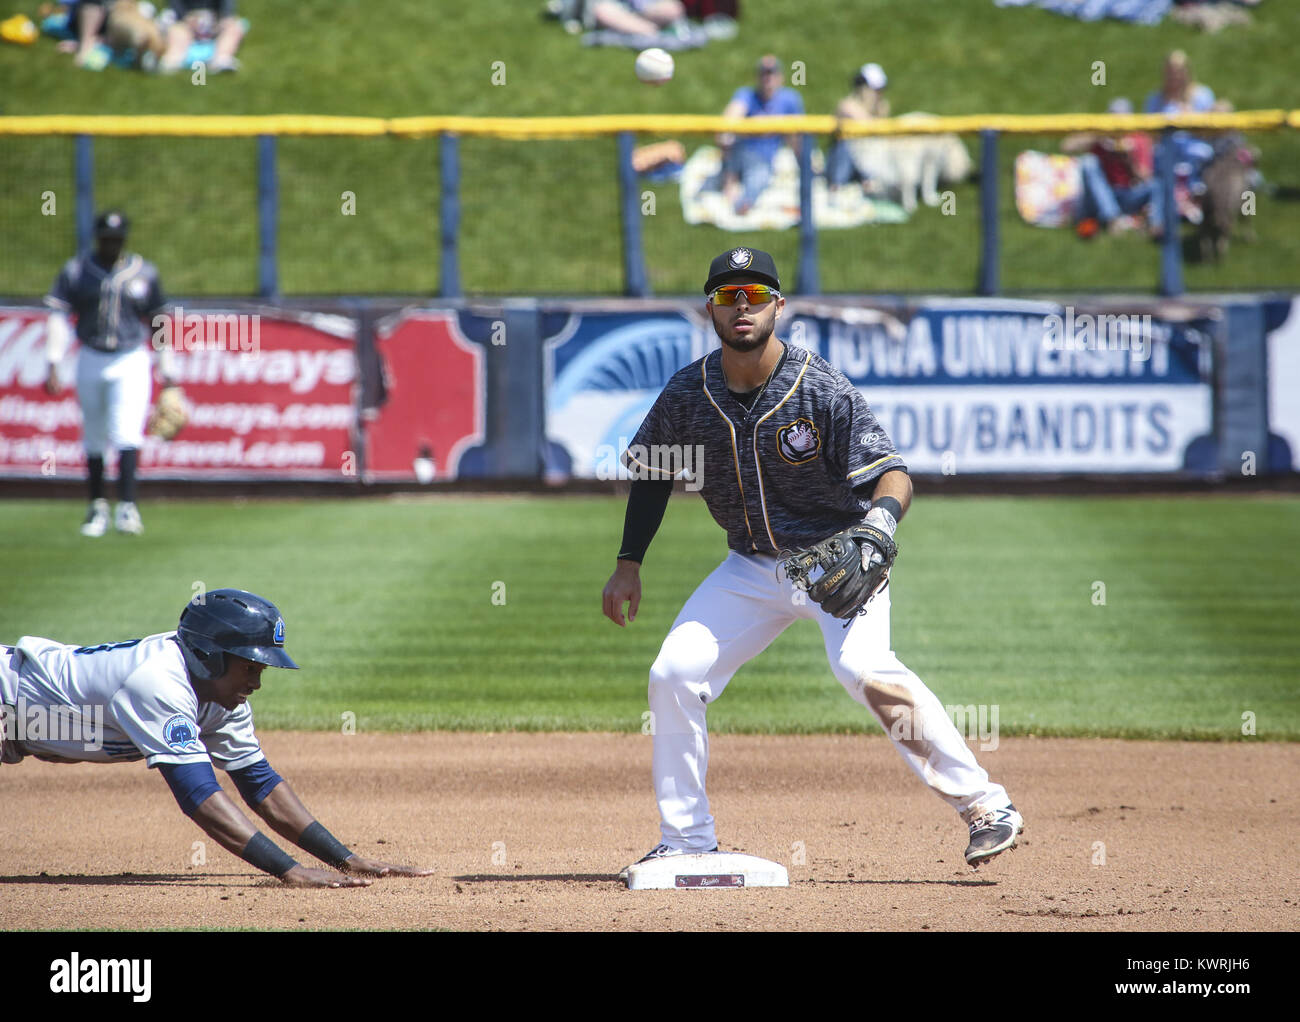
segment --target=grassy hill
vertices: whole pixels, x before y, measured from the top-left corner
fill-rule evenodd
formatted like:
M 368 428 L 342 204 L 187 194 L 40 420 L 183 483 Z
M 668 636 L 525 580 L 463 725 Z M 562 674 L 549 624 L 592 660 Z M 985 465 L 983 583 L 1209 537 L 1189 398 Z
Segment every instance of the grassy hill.
M 740 37 L 679 56 L 676 80 L 656 90 L 634 80 L 629 51 L 586 47 L 540 15 L 541 0 L 383 0 L 370 4 L 244 0 L 240 11 L 252 21 L 240 72 L 193 85 L 189 76 L 155 77 L 118 70 L 81 72 L 45 38 L 32 47 L 0 45 L 0 114 L 229 114 L 306 113 L 393 116 L 424 114 L 525 115 L 613 113 L 717 113 L 767 50 L 805 66 L 804 103 L 809 112 L 831 112 L 854 67 L 873 59 L 888 70 L 894 110 L 962 114 L 1102 111 L 1116 95 L 1140 100 L 1158 84 L 1162 55 L 1172 48 L 1186 49 L 1200 78 L 1241 109 L 1300 106 L 1292 70 L 1300 7 L 1275 0 L 1254 11 L 1255 24 L 1208 35 L 1172 23 L 1149 29 L 1112 22 L 1086 24 L 1035 10 L 995 8 L 991 0 L 920 3 L 908 0 L 745 0 Z M 436 140 L 285 139 L 280 146 L 281 282 L 286 293 L 432 292 L 438 281 L 438 168 Z M 486 293 L 618 293 L 621 283 L 613 141 L 463 141 L 462 278 L 467 291 Z M 255 288 L 256 230 L 255 145 L 249 140 L 144 139 L 101 139 L 96 150 L 97 201 L 125 205 L 137 222 L 133 245 L 157 262 L 175 294 L 246 293 Z M 875 226 L 821 234 L 824 291 L 968 290 L 975 280 L 979 231 L 977 187 L 958 187 L 956 216 L 924 208 L 907 225 Z M 40 294 L 74 246 L 71 140 L 4 137 L 0 150 L 0 294 Z M 1054 147 L 1055 139 L 1005 139 L 1002 156 L 1005 289 L 1152 288 L 1159 253 L 1136 235 L 1080 242 L 1070 232 L 1033 229 L 1020 224 L 1011 199 L 1010 163 L 1017 149 Z M 1267 180 L 1286 186 L 1282 196 L 1260 195 L 1254 244 L 1236 244 L 1223 265 L 1188 267 L 1188 285 L 1197 289 L 1300 285 L 1300 204 L 1295 203 L 1300 136 L 1290 132 L 1254 136 Z M 657 186 L 657 212 L 644 227 L 652 283 L 658 293 L 693 293 L 708 257 L 736 242 L 767 247 L 793 269 L 796 233 L 739 235 L 683 223 L 675 185 Z M 56 193 L 57 216 L 40 215 L 44 192 Z M 343 192 L 356 195 L 356 216 L 341 215 Z M 1097 61 L 1105 62 L 1106 85 L 1092 85 Z M 0 15 L 35 4 L 6 0 Z M 506 74 L 503 85 L 491 81 L 496 61 Z

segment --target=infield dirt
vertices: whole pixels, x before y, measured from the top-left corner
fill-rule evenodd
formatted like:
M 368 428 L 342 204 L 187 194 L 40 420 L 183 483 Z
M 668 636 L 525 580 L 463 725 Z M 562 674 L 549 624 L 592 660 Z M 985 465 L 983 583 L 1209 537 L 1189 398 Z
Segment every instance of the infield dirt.
M 1300 844 L 1300 745 L 1270 743 L 1224 744 L 1005 738 L 995 751 L 976 751 L 989 771 L 1007 786 L 1028 824 L 1019 846 L 976 872 L 963 863 L 966 831 L 958 817 L 920 784 L 882 736 L 713 736 L 709 789 L 722 845 L 786 863 L 792 880 L 789 889 L 628 892 L 615 874 L 657 842 L 657 816 L 650 788 L 650 738 L 607 734 L 341 734 L 270 732 L 261 736 L 270 761 L 332 832 L 355 850 L 376 858 L 433 866 L 437 875 L 426 879 L 384 879 L 367 889 L 306 891 L 284 888 L 218 847 L 179 812 L 160 775 L 139 765 L 56 765 L 32 761 L 1 767 L 0 929 L 201 928 L 555 930 L 1294 930 L 1300 922 L 1300 875 L 1294 851 Z

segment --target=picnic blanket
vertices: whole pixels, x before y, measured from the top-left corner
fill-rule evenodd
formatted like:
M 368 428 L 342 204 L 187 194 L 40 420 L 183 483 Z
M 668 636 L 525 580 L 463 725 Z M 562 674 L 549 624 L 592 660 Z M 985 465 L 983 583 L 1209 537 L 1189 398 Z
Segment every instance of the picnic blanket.
M 680 197 L 684 219 L 689 224 L 711 224 L 730 231 L 783 230 L 800 222 L 799 171 L 797 158 L 788 147 L 781 147 L 774 159 L 772 180 L 747 213 L 739 215 L 715 185 L 721 169 L 722 155 L 718 146 L 706 145 L 695 150 L 680 171 Z M 818 229 L 850 228 L 869 223 L 902 223 L 908 221 L 908 214 L 896 203 L 867 197 L 858 186 L 844 186 L 832 197 L 822 176 L 813 181 L 813 220 Z
M 1074 222 L 1083 193 L 1082 177 L 1076 157 L 1028 150 L 1018 154 L 1015 161 L 1015 200 L 1018 213 L 1030 225 L 1045 227 L 1068 226 Z
M 1158 25 L 1168 13 L 1173 5 L 1173 0 L 993 0 L 999 7 L 1020 6 L 1035 6 L 1052 12 L 1086 21 L 1094 21 L 1109 18 L 1145 25 Z
M 653 34 L 625 33 L 610 29 L 596 29 L 585 33 L 582 38 L 582 46 L 618 47 L 639 50 L 655 47 L 669 51 L 680 51 L 704 47 L 710 40 L 710 36 L 701 29 L 691 27 L 679 34 L 664 32 Z

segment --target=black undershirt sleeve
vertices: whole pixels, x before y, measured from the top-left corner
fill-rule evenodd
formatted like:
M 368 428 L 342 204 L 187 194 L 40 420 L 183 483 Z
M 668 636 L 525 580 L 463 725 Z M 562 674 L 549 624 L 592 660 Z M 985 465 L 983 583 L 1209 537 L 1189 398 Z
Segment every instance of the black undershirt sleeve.
M 625 518 L 624 532 L 618 559 L 642 562 L 650 544 L 661 523 L 673 489 L 673 480 L 633 480 L 631 484 Z

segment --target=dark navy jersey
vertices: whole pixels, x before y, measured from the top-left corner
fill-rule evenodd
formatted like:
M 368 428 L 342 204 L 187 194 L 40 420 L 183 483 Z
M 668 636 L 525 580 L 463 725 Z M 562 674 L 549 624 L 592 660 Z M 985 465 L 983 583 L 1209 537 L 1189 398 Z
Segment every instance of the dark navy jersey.
M 152 328 L 147 321 L 159 313 L 166 303 L 155 266 L 138 255 L 124 252 L 111 270 L 105 270 L 87 253 L 70 259 L 61 270 L 44 302 L 49 308 L 75 316 L 77 337 L 83 345 L 103 351 L 129 351 L 146 344 L 152 335 Z
M 633 478 L 665 479 L 689 472 L 717 523 L 727 532 L 729 547 L 743 553 L 773 554 L 814 543 L 861 521 L 871 506 L 872 483 L 884 472 L 907 468 L 861 394 L 847 378 L 819 356 L 803 348 L 787 345 L 788 356 L 749 411 L 728 390 L 721 367 L 721 351 L 715 351 L 679 371 L 670 379 L 635 436 L 624 459 Z

